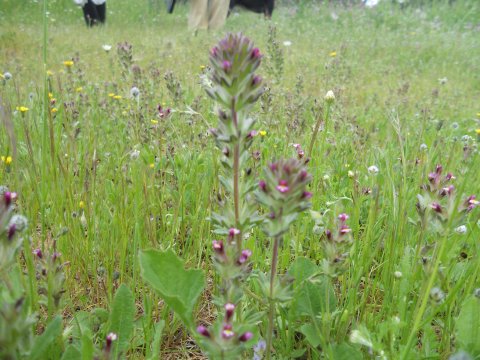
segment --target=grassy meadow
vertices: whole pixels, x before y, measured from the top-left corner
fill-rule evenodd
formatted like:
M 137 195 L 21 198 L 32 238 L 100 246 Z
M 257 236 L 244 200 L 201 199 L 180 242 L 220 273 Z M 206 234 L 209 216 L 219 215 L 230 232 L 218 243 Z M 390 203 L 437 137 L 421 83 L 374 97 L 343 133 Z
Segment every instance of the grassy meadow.
M 279 252 L 278 273 L 285 273 L 296 259 L 307 258 L 321 269 L 327 257 L 324 231 L 340 213 L 348 213 L 352 239 L 343 271 L 331 277 L 334 309 L 324 309 L 314 322 L 318 339 L 300 325 L 316 316 L 292 317 L 298 299 L 277 308 L 273 359 L 334 359 L 480 359 L 479 297 L 480 279 L 480 211 L 471 197 L 472 211 L 457 213 L 470 195 L 480 195 L 480 1 L 434 1 L 402 6 L 386 0 L 373 9 L 326 2 L 293 2 L 278 5 L 270 22 L 261 16 L 241 10 L 230 15 L 223 30 L 194 33 L 187 28 L 188 7 L 180 3 L 173 15 L 167 15 L 162 1 L 107 0 L 107 25 L 86 29 L 81 10 L 68 0 L 3 0 L 0 9 L 0 145 L 0 184 L 18 193 L 17 210 L 29 220 L 25 238 L 10 274 L 0 271 L 0 277 L 14 276 L 30 312 L 38 315 L 34 333 L 41 334 L 56 313 L 62 316 L 64 344 L 44 358 L 59 358 L 69 343 L 75 344 L 80 318 L 99 308 L 110 311 L 116 290 L 124 283 L 135 297 L 135 323 L 123 356 L 134 359 L 152 358 L 173 359 L 204 358 L 180 320 L 141 277 L 139 254 L 143 249 L 172 249 L 191 268 L 200 268 L 206 273 L 207 285 L 195 309 L 196 322 L 211 323 L 217 315 L 212 298 L 219 284 L 211 259 L 214 235 L 210 217 L 230 196 L 219 183 L 221 153 L 209 132 L 219 122 L 215 105 L 203 88 L 209 73 L 209 50 L 228 32 L 244 32 L 264 54 L 258 71 L 267 89 L 250 112 L 258 129 L 248 162 L 254 177 L 260 179 L 264 167 L 277 158 L 297 157 L 296 143 L 307 151 L 327 90 L 336 94 L 328 123 L 322 123 L 306 169 L 311 175 L 311 211 L 303 212 L 285 235 Z M 65 265 L 64 291 L 58 307 L 40 302 L 34 248 L 51 254 L 54 243 Z M 440 163 L 443 167 L 442 177 L 451 171 L 455 194 L 438 214 L 422 187 Z M 268 273 L 271 265 L 271 241 L 258 226 L 244 236 L 255 271 Z M 265 312 L 258 289 L 251 283 L 242 307 Z M 109 328 L 101 321 L 89 330 L 94 348 L 101 349 Z M 256 325 L 254 343 L 265 336 L 266 322 L 261 319 Z M 422 215 L 416 203 L 424 200 L 428 207 Z M 159 336 L 155 323 L 166 321 Z M 241 358 L 253 358 L 252 350 L 245 351 Z M 157 106 L 172 111 L 163 117 Z M 132 86 L 139 90 L 139 96 L 132 96 Z

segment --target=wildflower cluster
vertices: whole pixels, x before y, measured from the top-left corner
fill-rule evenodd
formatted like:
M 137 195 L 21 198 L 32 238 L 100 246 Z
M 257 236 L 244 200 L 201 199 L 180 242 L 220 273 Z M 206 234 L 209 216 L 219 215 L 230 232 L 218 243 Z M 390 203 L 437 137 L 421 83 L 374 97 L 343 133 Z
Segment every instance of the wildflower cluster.
M 200 340 L 207 354 L 213 358 L 223 358 L 225 353 L 234 358 L 239 357 L 245 349 L 243 344 L 252 338 L 253 333 L 245 331 L 254 325 L 248 322 L 234 321 L 234 311 L 243 298 L 243 285 L 250 272 L 249 258 L 253 253 L 248 249 L 243 248 L 242 241 L 244 234 L 261 220 L 253 206 L 251 193 L 254 187 L 251 172 L 247 167 L 247 162 L 250 158 L 248 150 L 257 134 L 254 128 L 255 121 L 247 116 L 248 111 L 262 93 L 261 80 L 254 72 L 260 64 L 261 54 L 249 39 L 240 34 L 229 34 L 212 49 L 210 54 L 211 70 L 211 85 L 205 90 L 220 106 L 218 128 L 210 130 L 215 139 L 223 154 L 223 164 L 225 175 L 220 179 L 227 193 L 232 195 L 232 201 L 226 201 L 221 213 L 211 214 L 217 233 L 226 237 L 222 240 L 213 240 L 214 264 L 221 277 L 220 296 L 217 303 L 222 305 L 225 312 L 223 321 L 220 317 L 210 330 L 201 325 L 196 331 L 201 335 Z
M 242 331 L 242 327 L 234 328 L 233 321 L 236 306 L 232 303 L 226 303 L 224 307 L 224 315 L 222 323 L 218 322 L 214 328 L 210 330 L 201 325 L 197 327 L 197 332 L 203 337 L 205 346 L 210 354 L 219 353 L 228 354 L 232 359 L 241 354 L 242 348 L 239 344 L 247 342 L 253 338 L 253 333 L 246 331 Z
M 38 287 L 40 295 L 44 298 L 43 304 L 44 303 L 51 307 L 48 309 L 51 311 L 59 307 L 62 294 L 64 293 L 63 285 L 65 280 L 64 267 L 69 263 L 64 263 L 60 260 L 61 254 L 56 251 L 56 244 L 54 243 L 52 254 L 44 254 L 40 248 L 34 249 L 33 254 L 35 255 L 36 265 L 37 279 L 39 283 Z
M 435 171 L 428 174 L 428 183 L 421 186 L 422 193 L 417 195 L 418 201 L 416 205 L 417 211 L 420 217 L 420 222 L 423 228 L 430 228 L 433 232 L 442 233 L 447 230 L 443 228 L 449 221 L 457 230 L 457 232 L 462 232 L 466 215 L 479 205 L 479 201 L 477 200 L 475 195 L 471 195 L 458 202 L 455 186 L 451 183 L 455 180 L 455 176 L 451 173 L 442 176 L 443 168 L 441 165 L 437 165 Z
M 324 252 L 324 258 L 322 261 L 322 269 L 324 273 L 330 276 L 337 276 L 345 269 L 346 259 L 348 258 L 351 244 L 352 243 L 351 230 L 347 223 L 349 216 L 345 213 L 341 213 L 336 219 L 336 220 L 332 227 L 325 229 L 322 244 Z
M 259 189 L 256 194 L 258 201 L 269 209 L 268 219 L 265 223 L 265 231 L 269 236 L 274 237 L 284 234 L 288 229 L 290 225 L 297 217 L 300 212 L 306 209 L 311 205 L 309 200 L 313 195 L 305 189 L 311 178 L 311 177 L 298 159 L 289 159 L 287 160 L 281 160 L 271 163 L 268 168 L 264 170 L 264 180 L 261 180 L 258 185 Z

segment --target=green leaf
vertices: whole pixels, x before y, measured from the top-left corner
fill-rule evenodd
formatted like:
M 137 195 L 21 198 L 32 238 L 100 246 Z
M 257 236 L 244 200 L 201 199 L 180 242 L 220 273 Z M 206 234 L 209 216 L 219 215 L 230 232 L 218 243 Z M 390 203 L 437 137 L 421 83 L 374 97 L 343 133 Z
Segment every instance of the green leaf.
M 62 319 L 60 316 L 56 316 L 48 325 L 42 335 L 36 337 L 29 358 L 33 360 L 38 359 L 49 359 L 48 352 L 50 347 L 56 339 L 60 337 L 62 333 Z
M 295 280 L 296 287 L 302 282 L 306 280 L 317 272 L 319 271 L 318 266 L 309 259 L 304 257 L 298 257 L 291 265 L 289 269 L 288 268 L 288 272 Z
M 160 320 L 159 322 L 155 324 L 155 331 L 154 338 L 151 345 L 151 355 L 147 358 L 150 360 L 156 360 L 160 358 L 160 352 L 161 338 L 163 333 L 164 325 L 165 327 L 165 322 L 164 320 Z
M 193 328 L 193 310 L 198 298 L 204 289 L 205 284 L 204 273 L 200 270 L 185 270 L 183 262 L 170 250 L 163 252 L 152 250 L 148 250 L 140 253 L 140 263 L 142 276 L 164 300 L 177 314 L 182 320 L 187 327 Z
M 82 355 L 80 351 L 73 345 L 69 345 L 66 349 L 62 356 L 61 360 L 80 360 L 82 359 Z
M 85 360 L 89 360 L 93 359 L 94 355 L 93 335 L 90 329 L 86 329 L 82 334 L 81 343 L 81 349 L 82 359 Z
M 114 353 L 118 354 L 126 351 L 129 345 L 134 325 L 134 319 L 136 310 L 134 297 L 130 289 L 123 283 L 117 290 L 113 301 L 112 310 L 110 316 L 110 325 L 109 332 L 113 332 L 117 335 L 118 339 L 114 344 Z
M 342 359 L 349 360 L 362 360 L 363 358 L 362 352 L 358 349 L 352 346 L 347 343 L 343 343 L 335 345 L 334 345 L 332 349 L 333 355 L 333 359 L 344 360 Z
M 324 277 L 313 280 L 315 281 L 309 280 L 304 282 L 302 288 L 297 297 L 297 304 L 298 310 L 301 315 L 306 315 L 314 318 L 322 313 L 335 311 L 336 305 L 336 301 L 335 294 L 332 287 L 325 277 Z
M 456 340 L 458 343 L 458 348 L 469 351 L 476 356 L 480 355 L 480 299 L 474 296 L 470 296 L 462 303 L 459 316 L 456 321 Z
M 305 335 L 306 339 L 313 348 L 317 348 L 320 344 L 321 342 L 321 338 L 319 333 L 313 324 L 305 324 L 300 327 L 300 332 L 304 335 Z

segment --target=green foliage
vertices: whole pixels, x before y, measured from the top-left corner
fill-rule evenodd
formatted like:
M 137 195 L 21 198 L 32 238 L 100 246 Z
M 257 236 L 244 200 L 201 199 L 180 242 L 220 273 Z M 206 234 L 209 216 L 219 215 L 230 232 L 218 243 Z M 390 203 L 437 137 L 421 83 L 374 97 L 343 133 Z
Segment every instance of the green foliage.
M 59 339 L 61 337 L 63 325 L 62 324 L 62 319 L 60 316 L 56 316 L 48 325 L 45 330 L 40 336 L 36 337 L 31 351 L 29 355 L 29 359 L 35 360 L 48 358 L 57 356 L 55 354 L 59 352 L 57 347 L 56 351 L 52 351 L 52 348 Z
M 460 306 L 460 312 L 458 317 L 456 320 L 456 340 L 457 348 L 466 351 L 475 357 L 480 356 L 480 299 L 476 296 L 467 297 Z
M 123 354 L 128 350 L 129 345 L 131 342 L 131 338 L 134 326 L 134 319 L 136 310 L 135 305 L 134 297 L 130 289 L 123 283 L 118 289 L 113 300 L 111 314 L 110 312 L 109 327 L 109 332 L 116 334 L 118 338 L 113 349 L 114 353 Z
M 143 279 L 165 300 L 166 304 L 174 310 L 187 327 L 193 328 L 193 312 L 195 305 L 205 286 L 205 279 L 202 271 L 193 269 L 185 270 L 185 266 L 181 259 L 171 250 L 163 252 L 152 250 L 147 250 L 140 253 L 140 263 Z

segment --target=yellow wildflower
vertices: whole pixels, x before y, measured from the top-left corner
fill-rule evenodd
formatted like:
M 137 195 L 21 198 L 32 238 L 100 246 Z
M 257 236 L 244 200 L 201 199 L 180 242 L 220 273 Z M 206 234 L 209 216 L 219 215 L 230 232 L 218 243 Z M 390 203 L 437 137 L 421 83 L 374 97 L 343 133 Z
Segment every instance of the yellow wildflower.
M 52 115 L 53 114 L 57 113 L 58 109 L 56 108 L 52 108 L 51 111 Z
M 0 73 L 0 79 L 4 79 L 4 75 Z
M 207 67 L 205 65 L 201 65 L 200 68 L 202 70 L 203 70 Z
M 329 56 L 332 57 L 336 57 L 337 56 L 337 52 L 335 51 L 333 51 L 329 53 Z
M 28 108 L 24 106 L 18 106 L 17 105 L 16 110 L 22 112 L 20 113 L 24 113 L 30 110 L 28 109 L 30 108 Z
M 54 74 L 51 70 L 47 70 L 46 74 L 48 75 L 46 76 L 52 76 Z
M 122 98 L 122 96 L 118 95 L 114 95 L 113 98 L 117 100 L 123 99 Z
M 158 120 L 152 119 L 151 120 L 151 124 L 155 125 L 158 124 Z
M 1 156 L 1 159 L 3 163 L 4 161 L 5 165 L 9 165 L 11 164 L 13 160 L 11 156 Z
M 267 134 L 268 133 L 264 130 L 261 130 L 260 129 L 259 134 L 261 137 L 265 137 Z
M 108 96 L 113 98 L 115 95 L 114 93 L 109 93 Z
M 150 163 L 149 166 L 152 170 L 155 166 L 155 164 L 154 163 Z
M 480 117 L 480 113 L 479 111 L 476 115 L 479 119 Z
M 76 90 L 76 92 L 82 92 L 83 91 L 83 87 L 77 87 Z
M 475 130 L 476 134 L 479 135 L 480 135 L 480 128 L 479 128 Z
M 353 178 L 355 175 L 355 173 L 353 171 L 349 170 L 348 172 L 348 176 L 349 178 Z
M 48 98 L 51 99 L 53 98 L 53 95 L 50 91 L 48 94 Z
M 73 66 L 74 64 L 75 63 L 71 60 L 67 60 L 62 63 L 68 68 Z
M 85 205 L 84 201 L 80 201 L 79 203 L 79 207 L 80 209 L 84 209 Z

